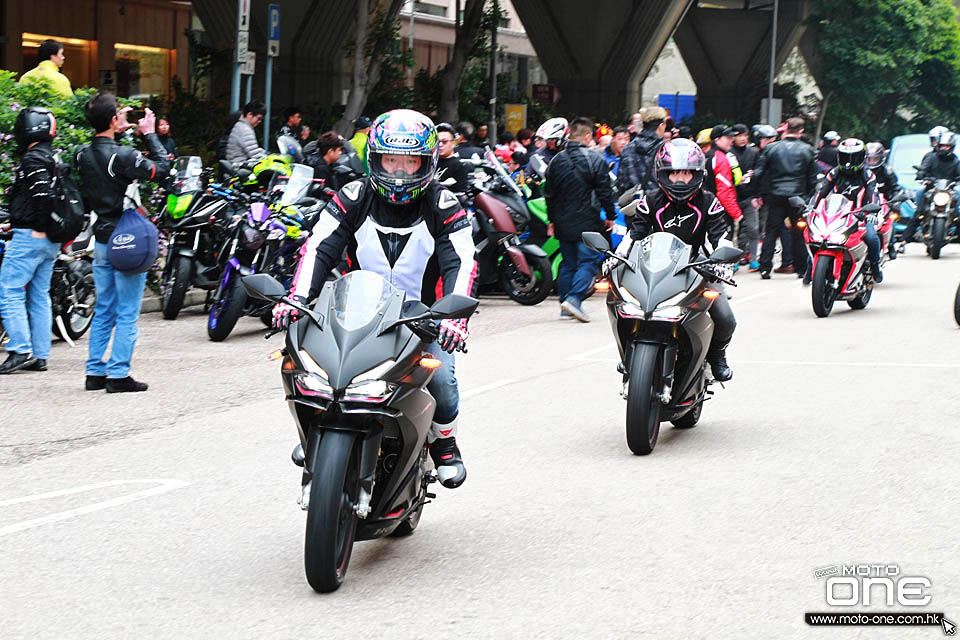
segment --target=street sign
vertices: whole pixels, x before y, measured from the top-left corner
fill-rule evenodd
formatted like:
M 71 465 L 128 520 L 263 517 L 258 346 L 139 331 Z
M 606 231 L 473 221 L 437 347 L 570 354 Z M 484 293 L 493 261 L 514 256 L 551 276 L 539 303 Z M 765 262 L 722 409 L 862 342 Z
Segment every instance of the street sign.
M 240 0 L 240 10 L 238 20 L 238 31 L 247 32 L 249 31 L 250 19 L 249 17 L 250 13 L 250 0 Z
M 249 31 L 239 31 L 236 46 L 236 63 L 242 65 L 246 63 L 248 50 L 249 38 Z
M 533 100 L 541 104 L 556 104 L 559 99 L 559 92 L 556 86 L 551 84 L 534 84 L 532 87 L 532 94 Z
M 276 4 L 270 4 L 268 8 L 268 56 L 273 57 L 278 57 L 279 53 L 280 27 L 280 7 Z
M 256 53 L 252 51 L 248 51 L 241 73 L 244 75 L 255 75 Z

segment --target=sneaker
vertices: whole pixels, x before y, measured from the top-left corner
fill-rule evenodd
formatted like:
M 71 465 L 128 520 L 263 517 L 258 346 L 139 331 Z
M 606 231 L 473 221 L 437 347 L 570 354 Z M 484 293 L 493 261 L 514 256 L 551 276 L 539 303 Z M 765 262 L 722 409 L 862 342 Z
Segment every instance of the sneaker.
M 106 393 L 142 392 L 147 390 L 149 386 L 145 383 L 139 382 L 128 376 L 121 379 L 112 379 L 106 378 Z
M 465 481 L 467 473 L 454 436 L 444 438 L 438 438 L 429 445 L 429 452 L 436 468 L 440 483 L 447 488 L 457 488 Z
M 778 267 L 773 270 L 774 273 L 781 274 L 791 274 L 795 273 L 795 269 L 794 269 L 793 265 L 788 265 L 784 266 Z
M 769 270 L 764 270 L 766 271 L 761 271 L 760 274 L 762 279 L 767 280 L 771 279 L 771 274 Z
M 88 391 L 96 391 L 105 389 L 106 385 L 106 376 L 86 375 L 85 388 Z
M 758 261 L 753 261 L 749 263 L 748 272 L 758 272 L 760 269 L 760 265 Z
M 0 366 L 0 374 L 9 374 L 26 368 L 34 364 L 37 360 L 30 354 L 23 354 L 11 352 L 6 359 Z
M 590 317 L 582 308 L 580 302 L 573 298 L 567 298 L 561 305 L 561 309 L 565 311 L 578 320 L 585 323 L 590 322 Z
M 569 319 L 573 317 L 572 315 L 565 310 L 564 310 L 562 306 L 561 305 L 560 315 L 560 319 Z
M 36 359 L 34 363 L 25 367 L 24 366 L 24 370 L 31 371 L 43 372 L 48 370 L 47 365 L 47 359 Z

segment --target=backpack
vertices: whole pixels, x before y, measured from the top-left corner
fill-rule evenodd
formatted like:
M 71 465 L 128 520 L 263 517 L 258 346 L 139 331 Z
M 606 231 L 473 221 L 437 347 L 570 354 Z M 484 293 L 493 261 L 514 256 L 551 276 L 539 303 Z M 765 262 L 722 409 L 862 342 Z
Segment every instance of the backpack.
M 139 214 L 136 210 L 127 208 L 123 213 L 107 244 L 107 257 L 112 266 L 119 272 L 129 275 L 144 273 L 151 268 L 157 257 L 159 245 L 157 227 L 150 221 Z
M 46 231 L 48 239 L 53 242 L 63 243 L 71 241 L 82 231 L 86 220 L 85 210 L 81 192 L 68 166 L 56 162 L 54 185 L 54 205 Z

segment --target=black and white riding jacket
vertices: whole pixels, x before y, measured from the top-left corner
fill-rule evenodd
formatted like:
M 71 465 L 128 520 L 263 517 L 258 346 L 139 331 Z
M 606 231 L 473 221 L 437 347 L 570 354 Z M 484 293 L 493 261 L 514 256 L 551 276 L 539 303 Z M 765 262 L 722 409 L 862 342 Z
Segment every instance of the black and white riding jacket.
M 408 300 L 419 300 L 429 305 L 441 296 L 452 294 L 473 295 L 477 269 L 470 222 L 458 199 L 448 190 L 434 181 L 416 201 L 407 205 L 392 205 L 380 198 L 367 177 L 344 185 L 321 213 L 304 248 L 292 289 L 293 294 L 312 300 L 319 294 L 331 269 L 338 264 L 346 247 L 349 269 L 374 271 L 405 292 Z
M 638 196 L 637 212 L 629 221 L 630 237 L 634 240 L 639 240 L 655 232 L 670 232 L 696 251 L 704 250 L 708 253 L 717 248 L 722 240 L 731 241 L 732 232 L 725 210 L 720 202 L 713 193 L 703 189 L 684 202 L 677 202 L 667 197 L 661 189 L 654 188 Z

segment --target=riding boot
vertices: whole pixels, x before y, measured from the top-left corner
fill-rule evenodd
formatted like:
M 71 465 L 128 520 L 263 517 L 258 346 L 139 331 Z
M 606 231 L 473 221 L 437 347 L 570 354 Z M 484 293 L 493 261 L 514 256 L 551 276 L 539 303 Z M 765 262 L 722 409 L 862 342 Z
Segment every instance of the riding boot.
M 722 382 L 729 381 L 733 376 L 733 372 L 727 363 L 726 354 L 726 349 L 730 341 L 722 344 L 711 344 L 706 356 L 706 360 L 709 364 L 715 380 Z

